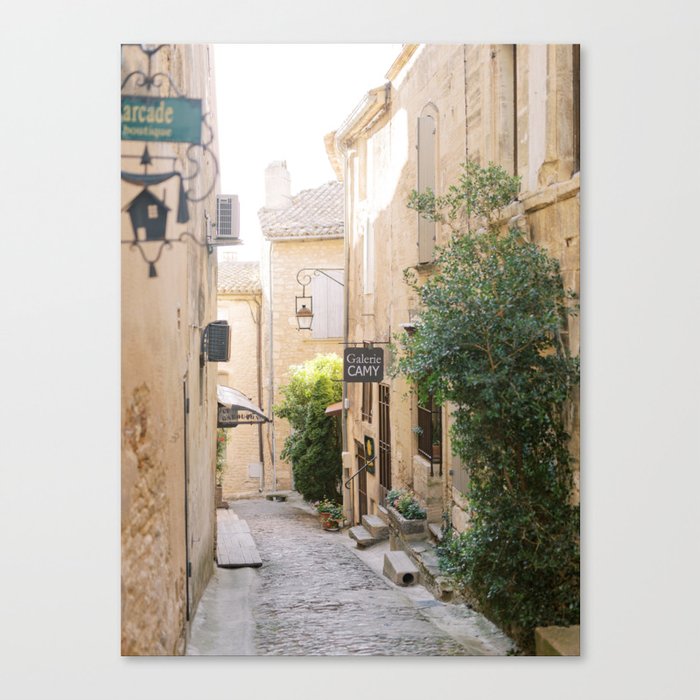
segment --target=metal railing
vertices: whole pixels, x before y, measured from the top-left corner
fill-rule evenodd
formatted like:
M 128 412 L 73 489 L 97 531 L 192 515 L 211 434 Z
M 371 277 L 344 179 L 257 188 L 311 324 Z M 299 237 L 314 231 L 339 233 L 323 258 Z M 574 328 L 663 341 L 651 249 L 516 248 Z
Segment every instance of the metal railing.
M 352 475 L 345 483 L 345 488 L 349 489 L 350 487 L 349 485 L 352 480 L 368 468 L 376 459 L 376 455 L 365 462 L 365 464 Z

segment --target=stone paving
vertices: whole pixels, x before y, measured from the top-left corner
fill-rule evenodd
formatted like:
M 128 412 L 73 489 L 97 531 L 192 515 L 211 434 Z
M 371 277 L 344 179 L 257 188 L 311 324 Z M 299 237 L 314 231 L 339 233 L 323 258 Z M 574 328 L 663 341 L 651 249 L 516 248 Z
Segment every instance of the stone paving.
M 262 655 L 406 655 L 429 656 L 495 655 L 507 654 L 511 641 L 487 620 L 464 605 L 445 604 L 435 600 L 423 586 L 399 588 L 381 575 L 380 562 L 383 557 L 380 544 L 360 554 L 345 531 L 335 533 L 322 530 L 315 514 L 297 496 L 284 503 L 258 499 L 231 503 L 237 515 L 247 521 L 263 562 L 262 568 L 233 571 L 218 570 L 201 601 L 194 621 L 187 653 L 191 655 L 247 654 Z

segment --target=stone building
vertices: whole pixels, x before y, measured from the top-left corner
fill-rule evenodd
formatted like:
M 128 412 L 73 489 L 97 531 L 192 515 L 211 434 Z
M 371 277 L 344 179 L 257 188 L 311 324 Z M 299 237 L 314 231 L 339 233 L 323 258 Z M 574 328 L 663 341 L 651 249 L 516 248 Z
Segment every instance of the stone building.
M 388 343 L 394 335 L 410 328 L 420 312 L 403 279 L 403 270 L 413 267 L 422 279 L 431 274 L 435 245 L 446 242 L 449 231 L 420 218 L 406 206 L 411 190 L 430 188 L 440 196 L 459 177 L 461 164 L 470 158 L 485 166 L 491 161 L 521 177 L 521 192 L 507 216 L 527 231 L 531 239 L 560 261 L 565 285 L 579 293 L 579 55 L 577 45 L 405 45 L 386 75 L 387 83 L 370 91 L 327 143 L 330 158 L 344 174 L 346 204 L 347 340 L 353 343 Z M 407 383 L 399 377 L 376 384 L 349 384 L 344 474 L 347 479 L 364 463 L 364 437 L 373 437 L 379 456 L 374 474 L 363 472 L 346 493 L 346 512 L 356 524 L 364 513 L 375 513 L 389 488 L 411 486 L 427 508 L 430 522 L 440 523 L 443 512 L 449 512 L 458 530 L 467 525 L 463 496 L 469 475 L 451 452 L 448 430 L 451 421 L 450 406 L 419 406 Z M 575 400 L 569 418 L 573 455 L 578 456 L 578 404 Z M 572 355 L 579 354 L 578 318 L 569 320 L 568 341 Z
M 216 217 L 217 155 L 215 104 L 210 46 L 202 45 L 126 45 L 122 47 L 122 214 L 121 225 L 122 315 L 121 378 L 122 463 L 121 484 L 121 649 L 123 655 L 169 655 L 183 653 L 190 619 L 212 573 L 215 530 L 214 491 L 216 409 L 216 367 L 201 350 L 206 325 L 216 320 L 216 256 L 206 247 L 207 221 Z M 184 122 L 194 135 L 167 134 L 167 140 L 160 140 L 175 109 L 192 107 L 193 100 L 201 100 L 201 116 Z M 146 134 L 151 140 L 132 140 L 133 136 Z M 201 144 L 191 145 L 201 131 Z
M 273 406 L 281 400 L 279 389 L 289 381 L 289 368 L 322 353 L 334 352 L 341 355 L 344 331 L 343 318 L 344 264 L 343 186 L 341 182 L 332 182 L 291 195 L 291 179 L 285 162 L 277 161 L 266 168 L 266 204 L 258 213 L 265 244 L 261 264 L 263 331 L 263 408 L 268 416 L 273 417 Z M 266 427 L 264 485 L 265 491 L 286 490 L 293 487 L 291 465 L 279 458 L 290 429 L 287 420 L 275 417 Z M 313 321 L 311 330 L 298 330 L 295 299 L 304 292 L 303 283 L 313 300 Z
M 231 387 L 241 392 L 257 406 L 262 406 L 262 293 L 259 262 L 242 262 L 226 259 L 219 263 L 218 288 L 218 319 L 227 321 L 231 328 L 233 340 L 229 362 L 218 364 L 218 384 Z M 223 475 L 223 500 L 259 495 L 265 483 L 263 446 L 266 432 L 264 424 L 243 424 L 227 430 L 226 463 Z

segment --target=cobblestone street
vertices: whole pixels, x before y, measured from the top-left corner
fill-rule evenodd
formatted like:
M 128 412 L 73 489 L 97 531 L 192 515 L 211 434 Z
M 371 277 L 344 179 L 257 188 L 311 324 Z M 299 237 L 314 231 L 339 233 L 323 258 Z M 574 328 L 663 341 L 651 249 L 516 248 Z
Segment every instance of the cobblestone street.
M 248 524 L 263 561 L 261 569 L 217 569 L 200 603 L 193 625 L 188 655 L 451 655 L 505 655 L 511 646 L 510 640 L 486 619 L 465 606 L 439 602 L 422 586 L 399 588 L 381 575 L 381 562 L 389 544 L 383 543 L 363 552 L 355 549 L 346 532 L 329 532 L 321 530 L 317 517 L 297 497 L 288 502 L 276 502 L 259 499 L 233 502 L 234 512 Z

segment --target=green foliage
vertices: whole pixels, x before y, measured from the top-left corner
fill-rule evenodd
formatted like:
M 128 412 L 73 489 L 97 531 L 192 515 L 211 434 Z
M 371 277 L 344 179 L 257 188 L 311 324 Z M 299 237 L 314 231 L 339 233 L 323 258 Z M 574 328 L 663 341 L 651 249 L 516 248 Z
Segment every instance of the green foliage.
M 427 515 L 425 510 L 421 507 L 414 494 L 409 489 L 396 489 L 388 491 L 386 498 L 386 503 L 397 510 L 402 516 L 408 520 L 413 520 L 426 519 Z
M 516 198 L 519 188 L 519 178 L 510 176 L 499 166 L 489 163 L 488 168 L 482 168 L 472 160 L 462 165 L 463 171 L 457 184 L 450 185 L 445 195 L 438 197 L 430 190 L 420 194 L 414 190 L 409 197 L 408 207 L 417 211 L 426 219 L 447 224 L 455 231 L 461 226 L 469 230 L 475 225 L 489 227 L 502 208 L 508 205 Z
M 223 474 L 225 466 L 226 448 L 228 436 L 225 429 L 219 428 L 217 431 L 216 458 L 216 486 L 222 486 Z
M 341 505 L 328 499 L 324 499 L 315 505 L 318 513 L 329 513 L 330 519 L 336 522 L 340 522 L 344 519 Z
M 425 393 L 432 392 L 438 403 L 451 402 L 457 406 L 452 434 L 454 448 L 470 471 L 469 504 L 472 524 L 465 534 L 445 537 L 440 552 L 443 568 L 480 599 L 501 624 L 524 632 L 525 643 L 534 625 L 576 624 L 579 613 L 579 510 L 571 505 L 572 469 L 563 417 L 564 405 L 578 380 L 578 358 L 570 358 L 559 333 L 572 309 L 572 295 L 565 293 L 557 262 L 535 244 L 524 241 L 518 231 L 498 232 L 493 211 L 507 205 L 517 192 L 517 180 L 493 165 L 484 170 L 469 162 L 460 181 L 444 198 L 414 195 L 409 205 L 429 218 L 450 223 L 480 220 L 486 226 L 475 232 L 465 224 L 437 254 L 434 275 L 421 287 L 411 275 L 405 276 L 423 305 L 415 334 L 398 338 L 402 350 L 397 367 Z
M 341 476 L 341 444 L 339 428 L 336 419 L 325 414 L 325 407 L 341 399 L 342 359 L 334 354 L 326 354 L 290 368 L 290 382 L 281 389 L 283 401 L 274 408 L 275 415 L 287 419 L 293 431 L 285 441 L 281 457 L 291 461 L 296 488 L 306 500 L 330 499 L 336 501 L 341 500 L 338 487 Z

